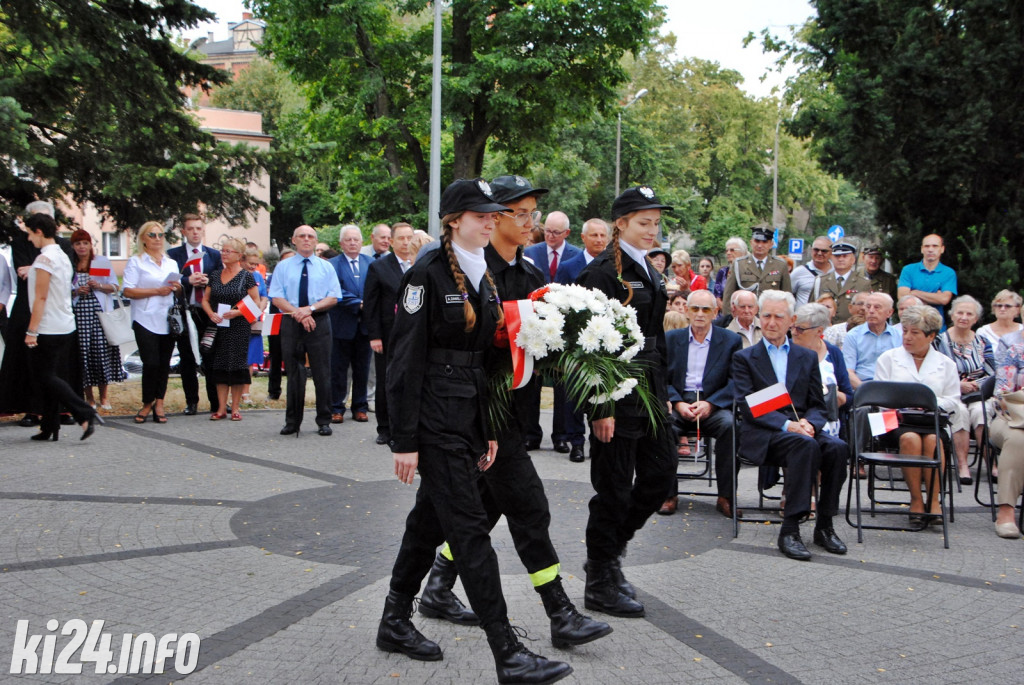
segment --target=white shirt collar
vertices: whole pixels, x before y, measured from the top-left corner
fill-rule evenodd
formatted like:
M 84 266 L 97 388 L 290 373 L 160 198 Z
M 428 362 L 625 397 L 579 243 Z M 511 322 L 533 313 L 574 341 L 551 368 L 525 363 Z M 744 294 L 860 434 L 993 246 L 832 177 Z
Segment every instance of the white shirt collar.
M 620 239 L 619 244 L 622 250 L 647 271 L 647 261 L 646 259 L 647 251 L 635 247 Z
M 472 251 L 462 248 L 452 240 L 452 247 L 456 255 L 460 267 L 466 275 L 469 280 L 478 291 L 480 290 L 480 283 L 487 268 L 484 250 L 482 247 Z

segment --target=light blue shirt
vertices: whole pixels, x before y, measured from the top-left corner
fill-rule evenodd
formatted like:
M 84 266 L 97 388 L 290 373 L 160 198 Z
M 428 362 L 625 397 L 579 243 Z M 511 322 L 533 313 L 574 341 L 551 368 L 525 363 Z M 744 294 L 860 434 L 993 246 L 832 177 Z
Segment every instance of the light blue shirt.
M 703 343 L 696 342 L 691 328 L 689 332 L 689 339 L 687 365 L 684 391 L 693 391 L 702 390 L 702 381 L 710 348 L 713 328 L 709 328 L 708 332 Z
M 775 346 L 766 339 L 762 338 L 764 344 L 767 351 L 778 381 L 785 386 L 788 367 L 788 356 L 790 349 L 790 340 L 787 338 L 785 342 L 779 347 Z M 782 432 L 787 432 L 790 421 L 787 420 L 782 427 Z
M 329 296 L 340 301 L 343 297 L 337 273 L 333 266 L 325 260 L 315 256 L 305 258 L 298 254 L 278 263 L 275 268 L 269 291 L 269 298 L 284 298 L 295 307 L 299 306 L 299 288 L 303 263 L 308 259 L 307 275 L 308 279 L 308 303 L 313 304 Z
M 880 334 L 876 334 L 871 331 L 868 324 L 864 323 L 847 332 L 843 345 L 843 355 L 847 368 L 855 373 L 862 382 L 874 379 L 876 362 L 881 354 L 902 345 L 902 328 L 887 323 L 884 331 Z

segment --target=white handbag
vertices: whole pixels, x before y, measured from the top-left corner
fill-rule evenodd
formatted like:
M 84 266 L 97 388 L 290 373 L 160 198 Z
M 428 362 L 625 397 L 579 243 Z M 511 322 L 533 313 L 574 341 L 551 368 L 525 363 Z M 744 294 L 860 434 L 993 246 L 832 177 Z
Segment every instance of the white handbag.
M 112 298 L 114 306 L 111 311 L 102 311 L 98 313 L 99 320 L 108 344 L 116 346 L 135 341 L 135 337 L 132 328 L 132 320 L 130 304 L 123 303 L 120 297 L 115 296 Z

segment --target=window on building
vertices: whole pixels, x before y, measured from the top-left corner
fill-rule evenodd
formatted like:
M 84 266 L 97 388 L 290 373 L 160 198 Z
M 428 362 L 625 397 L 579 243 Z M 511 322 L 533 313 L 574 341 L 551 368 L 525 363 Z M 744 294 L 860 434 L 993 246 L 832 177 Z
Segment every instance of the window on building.
M 124 256 L 123 245 L 123 237 L 121 233 L 107 232 L 102 233 L 102 251 L 105 256 L 112 258 L 119 258 Z

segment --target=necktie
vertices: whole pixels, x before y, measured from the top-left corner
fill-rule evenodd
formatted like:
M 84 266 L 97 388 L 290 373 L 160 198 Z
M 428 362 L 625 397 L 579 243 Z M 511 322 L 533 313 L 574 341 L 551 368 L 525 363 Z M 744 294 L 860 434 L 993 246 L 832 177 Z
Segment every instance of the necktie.
M 380 258 L 384 253 L 376 253 L 375 251 L 373 259 L 376 260 Z
M 350 259 L 350 263 L 353 274 L 355 278 L 359 278 L 360 274 L 359 275 L 358 259 Z
M 763 270 L 764 262 L 763 260 L 757 260 L 758 271 L 762 271 Z
M 309 258 L 304 258 L 300 278 L 298 302 L 299 307 L 305 307 L 309 305 L 308 290 L 308 266 L 310 262 Z
M 406 260 L 400 260 L 400 264 L 402 272 L 404 273 L 408 270 L 409 266 L 409 262 Z
M 837 276 L 837 280 L 838 286 L 840 293 L 841 293 L 843 289 L 843 285 L 845 280 L 845 276 Z
M 204 295 L 204 287 L 198 286 L 193 289 L 193 297 L 195 304 L 202 306 L 201 305 Z M 193 273 L 201 272 L 202 268 L 201 255 L 199 249 L 194 247 L 192 250 L 193 259 L 200 259 L 200 264 L 198 268 L 193 267 Z
M 552 256 L 549 267 L 550 282 L 554 282 L 557 270 L 558 264 L 558 255 L 557 251 L 552 251 Z

